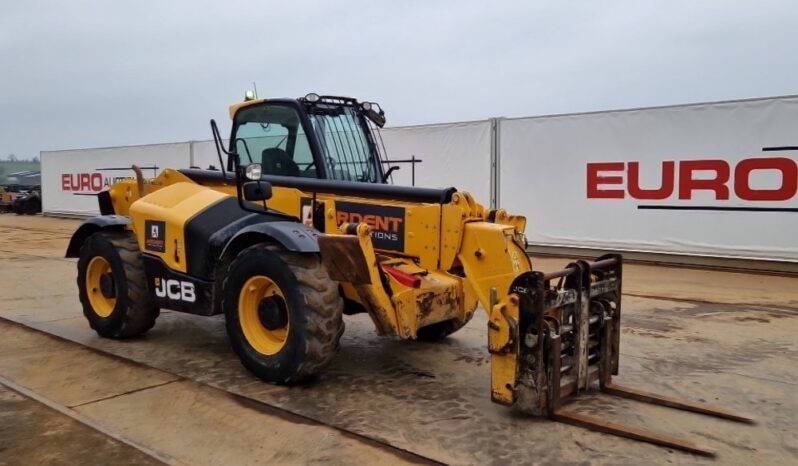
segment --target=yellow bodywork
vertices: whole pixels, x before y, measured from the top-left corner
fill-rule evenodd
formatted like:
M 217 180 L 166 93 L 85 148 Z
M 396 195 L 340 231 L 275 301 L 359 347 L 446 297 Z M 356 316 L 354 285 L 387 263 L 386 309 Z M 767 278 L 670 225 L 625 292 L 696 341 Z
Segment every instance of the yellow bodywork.
M 170 269 L 181 272 L 187 272 L 186 249 L 184 234 L 185 223 L 196 215 L 229 195 L 191 182 L 179 182 L 172 185 L 167 189 L 157 190 L 138 200 L 130 206 L 129 214 L 133 221 L 132 225 L 139 243 L 139 248 L 161 258 Z M 147 236 L 146 231 L 147 219 L 157 219 L 165 223 L 165 237 L 163 247 L 163 252 L 153 252 L 153 247 L 146 247 Z
M 519 275 L 532 269 L 522 241 L 526 219 L 498 210 L 489 221 L 489 211 L 463 191 L 453 194 L 450 202 L 442 204 L 369 199 L 360 197 L 306 193 L 294 188 L 274 186 L 268 207 L 306 221 L 310 200 L 323 206 L 324 229 L 328 237 L 347 238 L 363 257 L 367 266 L 368 283 L 341 282 L 344 296 L 362 306 L 370 315 L 379 333 L 406 339 L 416 339 L 418 328 L 452 319 L 464 323 L 470 319 L 479 303 L 489 316 L 488 344 L 492 357 L 492 400 L 508 405 L 514 402 L 518 352 L 518 297 L 508 292 L 512 282 Z M 194 215 L 229 196 L 235 196 L 235 185 L 222 182 L 198 184 L 176 170 L 166 169 L 157 177 L 143 183 L 141 197 L 135 180 L 126 180 L 111 186 L 110 195 L 117 214 L 128 215 L 133 219 L 132 228 L 140 242 L 145 241 L 145 219 L 158 219 L 167 223 L 164 251 L 156 254 L 173 270 L 186 273 L 185 244 L 183 234 L 185 223 Z M 354 235 L 346 235 L 339 229 L 346 219 L 336 207 L 340 202 L 400 208 L 404 211 L 404 218 L 358 217 L 359 225 Z M 375 249 L 371 236 L 374 228 L 391 228 L 403 223 L 403 251 Z M 418 286 L 409 286 L 384 270 L 386 266 L 418 279 Z

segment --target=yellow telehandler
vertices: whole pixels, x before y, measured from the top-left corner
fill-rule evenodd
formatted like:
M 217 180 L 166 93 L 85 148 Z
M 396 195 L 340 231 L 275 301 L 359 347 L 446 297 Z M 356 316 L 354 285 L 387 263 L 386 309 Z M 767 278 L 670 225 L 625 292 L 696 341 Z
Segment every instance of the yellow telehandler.
M 270 383 L 291 384 L 312 378 L 331 362 L 344 329 L 343 314 L 367 313 L 379 334 L 404 339 L 436 340 L 448 336 L 467 324 L 479 306 L 487 313 L 487 344 L 491 357 L 491 400 L 529 413 L 708 456 L 715 452 L 694 443 L 563 409 L 564 402 L 594 386 L 611 394 L 745 422 L 750 419 L 713 407 L 673 399 L 614 384 L 611 377 L 618 373 L 621 312 L 622 256 L 610 254 L 593 261 L 575 261 L 562 270 L 546 273 L 535 271 L 526 253 L 525 218 L 499 209 L 487 209 L 469 194 L 455 190 L 396 186 L 388 183 L 393 167 L 386 169 L 378 128 L 385 124 L 384 111 L 375 103 L 340 97 L 310 94 L 298 99 L 249 99 L 231 106 L 232 131 L 226 148 L 214 121 L 210 121 L 220 163 L 219 169 L 166 169 L 153 179 L 145 179 L 135 166 L 136 178 L 116 183 L 97 197 L 102 215 L 88 220 L 73 235 L 66 256 L 78 258 L 78 294 L 90 326 L 103 337 L 124 338 L 141 335 L 153 326 L 161 308 L 201 315 L 224 314 L 231 346 L 249 372 Z

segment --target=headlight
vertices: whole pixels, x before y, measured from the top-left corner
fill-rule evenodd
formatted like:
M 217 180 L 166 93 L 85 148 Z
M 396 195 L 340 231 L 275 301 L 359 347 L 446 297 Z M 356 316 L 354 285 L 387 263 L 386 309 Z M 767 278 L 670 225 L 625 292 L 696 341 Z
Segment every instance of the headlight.
M 318 94 L 314 93 L 310 93 L 305 96 L 305 100 L 308 102 L 313 103 L 317 102 L 320 100 L 320 96 Z

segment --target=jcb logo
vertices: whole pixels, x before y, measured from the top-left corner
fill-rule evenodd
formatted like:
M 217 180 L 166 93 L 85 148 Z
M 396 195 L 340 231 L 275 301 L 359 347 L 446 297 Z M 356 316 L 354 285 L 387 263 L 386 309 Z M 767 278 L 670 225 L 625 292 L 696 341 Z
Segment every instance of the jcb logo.
M 157 277 L 155 279 L 155 295 L 160 298 L 167 298 L 171 300 L 177 300 L 192 303 L 196 301 L 196 297 L 194 284 L 190 282 L 182 281 L 171 279 L 164 279 Z

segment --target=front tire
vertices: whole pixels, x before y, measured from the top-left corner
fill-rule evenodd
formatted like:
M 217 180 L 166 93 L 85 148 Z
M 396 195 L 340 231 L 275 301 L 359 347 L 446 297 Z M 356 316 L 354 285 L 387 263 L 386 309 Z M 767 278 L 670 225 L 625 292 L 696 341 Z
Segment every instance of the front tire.
M 280 384 L 292 384 L 312 378 L 329 365 L 337 351 L 344 326 L 342 318 L 343 301 L 338 292 L 338 284 L 329 277 L 317 254 L 299 254 L 286 252 L 275 246 L 260 244 L 242 250 L 230 265 L 223 287 L 223 308 L 225 313 L 227 332 L 233 349 L 248 370 L 264 381 Z
M 141 256 L 135 236 L 129 232 L 98 232 L 91 235 L 82 245 L 78 262 L 78 276 L 77 280 L 80 301 L 82 305 L 84 314 L 92 328 L 102 337 L 118 339 L 135 337 L 144 334 L 153 326 L 160 312 L 150 294 Z

